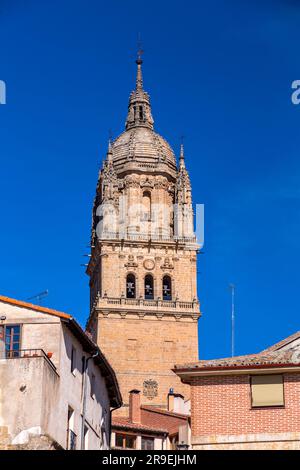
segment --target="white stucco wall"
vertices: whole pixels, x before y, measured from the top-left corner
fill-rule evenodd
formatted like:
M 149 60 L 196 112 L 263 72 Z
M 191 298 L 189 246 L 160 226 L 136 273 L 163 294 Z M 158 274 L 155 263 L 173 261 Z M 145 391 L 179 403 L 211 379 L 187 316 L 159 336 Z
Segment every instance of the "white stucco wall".
M 41 434 L 47 434 L 65 449 L 67 441 L 68 411 L 69 405 L 74 411 L 74 431 L 77 436 L 77 449 L 80 449 L 81 441 L 82 408 L 83 388 L 82 364 L 81 359 L 83 355 L 88 359 L 89 355 L 83 351 L 81 344 L 68 328 L 57 317 L 4 303 L 0 301 L 0 315 L 5 315 L 6 319 L 0 324 L 21 324 L 21 349 L 42 349 L 53 354 L 51 359 L 57 368 L 56 373 L 45 357 L 36 357 L 9 359 L 0 359 L 0 426 L 7 426 L 12 439 L 28 429 L 40 430 Z M 99 367 L 89 359 L 86 400 L 86 424 L 89 428 L 88 435 L 88 449 L 108 448 L 109 442 L 109 428 L 110 410 L 108 392 Z M 71 371 L 71 356 L 72 344 L 76 351 L 76 369 L 73 375 Z M 95 376 L 95 395 L 92 399 L 90 392 L 90 380 L 92 372 Z M 101 425 L 105 411 L 106 432 L 101 433 Z

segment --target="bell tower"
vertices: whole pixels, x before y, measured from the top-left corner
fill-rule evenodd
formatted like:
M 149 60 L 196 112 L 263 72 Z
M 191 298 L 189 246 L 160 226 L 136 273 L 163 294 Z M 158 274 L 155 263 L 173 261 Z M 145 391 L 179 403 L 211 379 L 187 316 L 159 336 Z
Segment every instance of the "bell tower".
M 87 328 L 113 366 L 120 385 L 124 403 L 121 413 L 127 415 L 129 391 L 133 389 L 141 390 L 141 403 L 167 408 L 167 396 L 170 388 L 188 398 L 189 389 L 171 370 L 175 364 L 198 360 L 198 345 L 197 322 L 200 315 L 196 281 L 196 259 L 198 246 L 194 235 L 191 185 L 185 162 L 184 149 L 182 144 L 178 165 L 173 151 L 165 139 L 155 132 L 149 95 L 143 90 L 142 61 L 140 55 L 136 61 L 137 67 L 136 89 L 130 94 L 125 130 L 122 134 L 109 144 L 105 161 L 99 174 L 92 216 L 91 255 L 87 271 L 90 278 L 90 314 L 87 324 Z

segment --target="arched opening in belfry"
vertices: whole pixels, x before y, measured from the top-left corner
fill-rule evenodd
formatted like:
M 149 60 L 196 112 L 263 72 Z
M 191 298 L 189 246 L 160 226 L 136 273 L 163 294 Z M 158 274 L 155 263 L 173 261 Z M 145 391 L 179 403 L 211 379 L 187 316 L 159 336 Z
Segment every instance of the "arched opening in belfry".
M 153 283 L 153 279 L 152 275 L 149 274 L 145 276 L 145 286 L 144 284 L 145 292 L 145 299 L 154 299 L 154 292 Z
M 135 298 L 136 296 L 136 279 L 134 274 L 128 274 L 126 278 L 126 298 Z
M 142 195 L 142 199 L 141 220 L 141 232 L 147 237 L 149 236 L 151 229 L 151 193 L 148 191 L 144 191 Z
M 142 121 L 144 120 L 144 115 L 143 106 L 139 106 L 139 120 Z
M 151 217 L 151 193 L 148 191 L 144 191 L 143 194 L 142 198 L 143 214 L 143 220 L 146 221 L 150 221 Z
M 163 300 L 171 300 L 172 298 L 172 282 L 170 276 L 167 276 L 167 275 L 163 277 Z

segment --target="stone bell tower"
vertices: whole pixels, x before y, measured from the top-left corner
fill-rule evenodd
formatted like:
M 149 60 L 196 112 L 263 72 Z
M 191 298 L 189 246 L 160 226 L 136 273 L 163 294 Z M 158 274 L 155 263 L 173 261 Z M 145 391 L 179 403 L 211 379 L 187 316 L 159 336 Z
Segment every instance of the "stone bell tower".
M 165 139 L 154 131 L 149 95 L 143 90 L 142 61 L 140 55 L 136 61 L 137 67 L 136 89 L 130 95 L 125 131 L 109 145 L 106 158 L 99 174 L 92 216 L 91 256 L 87 271 L 90 278 L 90 313 L 87 328 L 115 369 L 125 405 L 121 413 L 128 414 L 128 398 L 130 389 L 140 389 L 142 403 L 167 408 L 167 393 L 170 388 L 188 398 L 189 389 L 171 370 L 175 363 L 189 362 L 198 359 L 197 321 L 200 315 L 196 283 L 196 258 L 198 246 L 194 235 L 191 187 L 189 176 L 185 166 L 184 150 L 182 145 L 178 166 L 173 151 Z

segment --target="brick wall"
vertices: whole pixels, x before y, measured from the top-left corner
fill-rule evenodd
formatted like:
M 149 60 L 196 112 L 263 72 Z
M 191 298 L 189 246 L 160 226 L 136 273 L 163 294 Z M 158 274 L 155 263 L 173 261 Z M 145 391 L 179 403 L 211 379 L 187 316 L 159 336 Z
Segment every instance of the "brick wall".
M 269 408 L 251 409 L 250 379 L 248 375 L 238 376 L 227 376 L 199 377 L 194 379 L 191 386 L 192 428 L 192 435 L 194 440 L 202 441 L 210 444 L 218 436 L 243 436 L 248 435 L 261 434 L 300 433 L 300 374 L 288 374 L 284 375 L 284 386 L 285 406 L 281 408 Z M 269 439 L 265 435 L 265 440 Z

